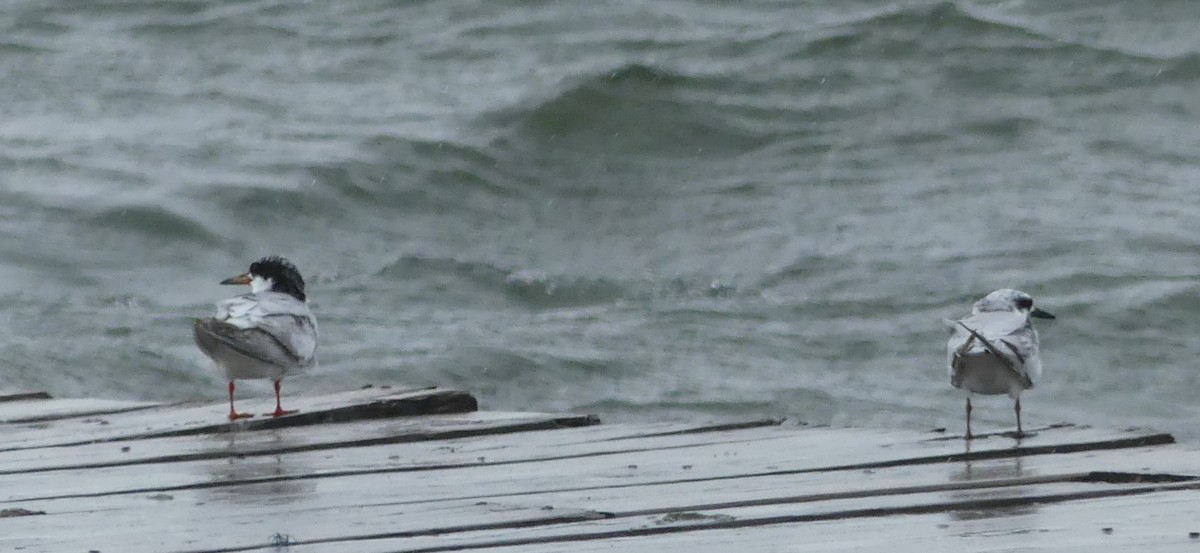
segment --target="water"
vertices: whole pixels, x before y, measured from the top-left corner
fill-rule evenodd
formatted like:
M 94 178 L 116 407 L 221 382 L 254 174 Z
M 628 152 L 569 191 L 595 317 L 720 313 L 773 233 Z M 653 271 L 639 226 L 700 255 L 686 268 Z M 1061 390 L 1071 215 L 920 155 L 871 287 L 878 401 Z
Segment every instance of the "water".
M 0 18 L 0 388 L 104 397 L 164 400 L 222 398 L 223 383 L 191 343 L 189 321 L 235 290 L 215 285 L 269 252 L 287 255 L 302 268 L 321 325 L 320 368 L 285 382 L 285 393 L 331 391 L 380 382 L 461 387 L 477 393 L 485 409 L 596 411 L 606 420 L 708 420 L 782 415 L 816 424 L 961 429 L 962 400 L 945 375 L 943 318 L 963 315 L 973 300 L 1000 286 L 1024 289 L 1060 319 L 1041 325 L 1046 377 L 1023 403 L 1029 426 L 1055 422 L 1156 427 L 1196 439 L 1200 295 L 1197 284 L 1200 45 L 1195 2 L 853 1 L 385 1 L 330 2 L 189 0 L 74 2 L 11 0 Z M 977 430 L 1012 425 L 1011 403 L 999 398 L 976 401 Z M 247 384 L 246 394 L 269 394 L 266 385 Z

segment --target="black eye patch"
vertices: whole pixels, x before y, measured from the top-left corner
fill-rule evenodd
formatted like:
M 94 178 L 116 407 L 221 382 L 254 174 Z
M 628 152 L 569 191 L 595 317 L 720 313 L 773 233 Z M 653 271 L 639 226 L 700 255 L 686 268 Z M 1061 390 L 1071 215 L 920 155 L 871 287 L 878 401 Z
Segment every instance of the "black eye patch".
M 1033 301 L 1032 298 L 1026 297 L 1023 297 L 1016 299 L 1015 304 L 1019 309 L 1031 309 L 1033 305 Z

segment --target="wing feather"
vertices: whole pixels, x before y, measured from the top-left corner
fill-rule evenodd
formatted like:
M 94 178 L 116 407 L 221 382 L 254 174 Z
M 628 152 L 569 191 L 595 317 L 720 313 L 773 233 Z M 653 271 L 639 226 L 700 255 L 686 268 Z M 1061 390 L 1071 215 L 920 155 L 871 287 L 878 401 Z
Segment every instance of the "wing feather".
M 221 324 L 209 324 L 204 328 L 216 339 L 238 351 L 264 361 L 283 366 L 306 366 L 314 363 L 318 332 L 316 321 L 306 304 L 289 295 L 275 292 L 262 292 L 255 294 L 246 294 L 220 302 L 212 322 Z
M 1018 312 L 981 312 L 956 322 L 955 332 L 948 342 L 948 364 L 953 377 L 956 360 L 962 356 L 971 355 L 992 355 L 1016 373 L 1024 385 L 1031 388 L 1034 379 L 1040 377 L 1041 371 L 1037 335 L 1025 314 Z
M 233 325 L 214 319 L 196 319 L 193 324 L 197 343 L 205 350 L 212 350 L 217 343 L 251 358 L 280 367 L 286 370 L 298 364 L 296 359 L 271 335 L 258 329 L 241 329 Z
M 316 323 L 312 316 L 286 315 L 274 315 L 263 318 L 256 329 L 269 335 L 300 365 L 308 365 L 315 356 L 317 332 Z

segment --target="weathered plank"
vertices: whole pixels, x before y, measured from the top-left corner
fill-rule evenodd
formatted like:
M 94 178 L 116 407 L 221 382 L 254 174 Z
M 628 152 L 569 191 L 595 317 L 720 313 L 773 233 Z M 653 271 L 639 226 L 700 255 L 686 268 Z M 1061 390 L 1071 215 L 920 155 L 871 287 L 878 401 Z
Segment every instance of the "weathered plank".
M 0 549 L 50 553 L 66 551 L 119 551 L 123 553 L 209 550 L 213 544 L 230 543 L 232 539 L 253 536 L 251 547 L 274 549 L 272 535 L 290 536 L 307 528 L 334 531 L 358 526 L 353 508 L 339 513 L 313 513 L 289 509 L 286 502 L 259 507 L 257 516 L 249 519 L 225 517 L 215 520 L 196 518 L 195 505 L 179 505 L 168 496 L 146 497 L 145 502 L 156 506 L 151 525 L 136 519 L 125 519 L 113 526 L 88 523 L 94 512 L 72 512 L 0 519 Z M 517 503 L 497 504 L 476 502 L 420 511 L 407 512 L 396 510 L 382 514 L 398 524 L 415 528 L 434 528 L 445 520 L 487 522 L 473 522 L 457 530 L 476 530 L 491 527 L 515 527 L 557 524 L 602 518 L 603 514 L 571 509 L 544 509 L 539 505 Z M 235 505 L 238 498 L 233 496 L 224 499 Z
M 728 424 L 706 425 L 670 423 L 637 425 L 593 426 L 598 420 L 589 415 L 491 412 L 475 412 L 434 417 L 400 418 L 271 430 L 267 432 L 226 433 L 219 436 L 196 435 L 25 449 L 0 452 L 0 475 L 66 469 L 83 469 L 136 464 L 147 464 L 266 455 L 435 440 L 454 440 L 436 444 L 411 444 L 402 453 L 405 460 L 419 466 L 473 463 L 501 448 L 509 461 L 521 455 L 531 458 L 568 454 L 561 446 L 589 446 L 600 451 L 616 450 L 623 446 L 603 443 L 663 435 L 702 434 L 709 436 L 736 428 L 745 429 L 777 426 L 780 421 L 767 419 L 739 423 L 735 428 Z M 580 432 L 525 434 L 519 437 L 477 441 L 455 439 L 469 436 L 588 426 Z M 394 456 L 390 450 L 386 455 L 372 455 L 373 450 L 363 450 L 355 459 L 375 459 Z M 437 458 L 437 453 L 459 452 L 457 459 Z M 701 437 L 683 443 L 708 443 L 711 438 Z M 370 468 L 354 461 L 345 468 Z
M 751 535 L 842 526 L 842 533 L 860 522 L 936 517 L 967 525 L 981 517 L 1018 518 L 1054 507 L 1101 501 L 1128 502 L 1144 496 L 1197 495 L 1196 449 L 1175 444 L 1168 434 L 1055 426 L 1021 441 L 997 436 L 969 443 L 929 433 L 884 430 L 803 428 L 765 420 L 714 426 L 667 425 L 589 426 L 597 420 L 583 415 L 476 413 L 474 397 L 454 391 L 372 389 L 292 401 L 304 415 L 229 425 L 221 403 L 120 407 L 102 416 L 79 416 L 83 409 L 51 411 L 52 400 L 26 398 L 0 402 L 0 415 L 44 409 L 40 422 L 0 424 L 8 449 L 0 451 L 0 510 L 0 538 L 0 547 L 30 551 L 280 551 L 392 551 L 622 549 L 711 549 L 705 536 Z M 781 542 L 748 538 L 735 548 L 780 549 Z M 835 531 L 811 534 L 811 542 L 839 547 Z M 892 542 L 871 536 L 857 545 L 883 546 Z M 460 413 L 404 419 L 405 415 L 444 411 Z M 270 409 L 269 397 L 256 404 Z
M 0 423 L 30 423 L 77 417 L 90 417 L 120 413 L 158 407 L 163 404 L 152 402 L 127 401 L 96 399 L 51 399 L 47 393 L 30 393 L 0 398 Z
M 33 391 L 31 392 L 11 392 L 0 394 L 0 402 L 18 401 L 51 399 L 53 397 L 48 392 L 42 391 Z
M 746 431 L 717 434 L 684 434 L 602 441 L 585 440 L 548 449 L 537 446 L 540 436 L 498 436 L 476 442 L 481 448 L 471 447 L 472 442 L 431 448 L 424 444 L 392 444 L 354 449 L 354 466 L 347 466 L 346 456 L 321 452 L 305 454 L 304 449 L 288 456 L 298 473 L 274 473 L 270 478 L 320 478 L 439 469 L 474 468 L 483 465 L 504 465 L 538 463 L 534 476 L 521 484 L 531 490 L 547 490 L 533 485 L 538 478 L 563 478 L 579 486 L 607 486 L 621 478 L 628 487 L 653 483 L 875 468 L 958 460 L 966 454 L 961 443 L 921 440 L 921 433 L 908 432 L 883 433 L 857 429 L 807 429 L 765 427 Z M 9 501 L 122 493 L 149 493 L 210 486 L 204 473 L 187 463 L 171 463 L 148 472 L 136 466 L 90 467 L 41 473 L 0 475 L 0 487 Z M 1154 443 L 1155 435 L 1130 434 L 1122 436 L 1087 428 L 1068 427 L 1056 430 L 1065 443 L 1013 445 L 1011 440 L 971 446 L 973 459 L 1127 447 L 1143 443 Z M 247 469 L 243 480 L 231 475 L 221 485 L 253 484 L 263 480 Z M 251 468 L 258 456 L 235 458 L 228 463 Z M 295 451 L 282 443 L 266 462 L 279 452 Z M 577 435 L 586 436 L 592 429 L 577 429 Z M 547 467 L 566 467 L 563 472 Z
M 886 468 L 752 474 L 732 478 L 740 459 L 726 454 L 746 444 L 741 441 L 707 447 L 705 455 L 694 455 L 694 448 L 631 451 L 583 459 L 553 459 L 520 468 L 505 464 L 405 473 L 383 472 L 327 478 L 278 478 L 279 473 L 297 472 L 294 454 L 253 466 L 198 467 L 214 485 L 165 492 L 177 504 L 187 505 L 188 512 L 214 524 L 238 527 L 238 534 L 217 536 L 207 543 L 213 549 L 251 547 L 262 533 L 284 532 L 305 536 L 305 540 L 343 541 L 355 537 L 433 532 L 442 536 L 482 522 L 441 517 L 439 526 L 422 528 L 397 519 L 397 514 L 459 508 L 479 502 L 533 504 L 613 513 L 633 527 L 676 511 L 729 510 L 810 505 L 801 511 L 812 517 L 846 503 L 862 510 L 895 504 L 901 496 L 990 488 L 1055 488 L 1060 493 L 1121 486 L 1084 478 L 1086 471 L 974 481 L 957 473 L 958 464 L 896 464 Z M 164 492 L 93 497 L 16 504 L 59 514 L 86 504 L 89 522 L 103 527 L 87 536 L 106 535 L 130 552 L 146 543 L 140 535 L 154 530 L 126 522 L 145 520 L 157 525 L 160 506 L 151 500 Z M 1100 460 L 1107 471 L 1137 470 L 1152 456 L 1184 455 L 1183 448 L 1143 448 L 1138 455 L 1109 455 Z M 1097 453 L 1085 452 L 1055 456 L 1078 459 L 1073 464 L 1046 456 L 1007 459 L 1035 472 L 1046 467 L 1097 467 Z M 678 475 L 711 463 L 716 479 L 663 479 L 656 474 L 665 469 Z M 322 527 L 320 520 L 335 520 L 347 510 L 357 513 L 355 526 Z M 281 521 L 270 515 L 269 504 L 286 502 L 289 513 L 305 513 Z M 975 472 L 986 475 L 996 461 L 978 462 Z M 41 533 L 70 536 L 54 525 Z M 170 545 L 158 540 L 147 551 Z M 536 524 L 505 519 L 524 528 Z M 680 464 L 690 461 L 699 465 L 688 470 Z M 37 527 L 45 523 L 40 518 L 27 523 Z M 189 544 L 172 542 L 174 548 L 186 548 Z M 396 490 L 404 490 L 404 498 L 395 497 Z M 785 442 L 772 447 L 787 448 Z
M 101 417 L 59 419 L 29 424 L 11 424 L 0 427 L 6 439 L 0 451 L 114 441 L 154 437 L 220 433 L 280 428 L 378 418 L 475 411 L 477 401 L 465 392 L 439 389 L 401 390 L 373 388 L 313 397 L 290 398 L 289 407 L 299 409 L 300 413 L 279 418 L 261 417 L 230 423 L 226 420 L 227 405 L 219 403 L 194 403 L 169 405 L 116 413 Z M 260 413 L 273 409 L 273 398 L 242 401 L 243 408 Z
M 293 504 L 297 496 L 335 494 L 340 488 L 326 490 L 280 487 L 269 491 L 272 501 L 260 502 L 255 494 L 226 496 L 215 492 L 206 500 L 222 503 L 204 510 L 205 502 L 196 502 L 191 492 L 179 496 L 142 498 L 145 503 L 180 501 L 189 517 L 202 517 L 208 526 L 172 525 L 170 533 L 163 533 L 161 513 L 148 517 L 149 524 L 104 509 L 87 512 L 86 524 L 78 517 L 38 516 L 19 519 L 29 533 L 56 537 L 41 544 L 47 550 L 119 546 L 122 551 L 232 551 L 266 549 L 268 535 L 287 534 L 300 543 L 333 543 L 393 537 L 407 540 L 400 550 L 437 550 L 584 541 L 700 530 L 737 528 L 892 515 L 1013 508 L 1100 497 L 1113 497 L 1149 493 L 1166 489 L 1195 489 L 1200 483 L 1149 485 L 1102 484 L 1092 487 L 1070 482 L 1047 482 L 995 488 L 974 498 L 960 489 L 872 496 L 870 502 L 849 498 L 729 507 L 704 510 L 685 508 L 662 514 L 608 514 L 566 505 L 544 505 L 540 501 L 476 502 L 453 501 L 440 505 L 312 508 L 311 503 Z M 583 524 L 559 520 L 543 520 L 546 512 L 588 513 Z M 375 485 L 402 488 L 403 483 L 384 480 Z M 287 508 L 287 517 L 276 516 L 271 505 Z M 253 509 L 239 508 L 242 502 L 256 503 Z M 230 529 L 214 535 L 213 528 Z
M 716 553 L 730 551 L 780 552 L 809 551 L 919 551 L 928 553 L 973 551 L 1122 552 L 1190 551 L 1200 547 L 1200 497 L 1200 491 L 1188 490 L 1052 502 L 1009 502 L 999 498 L 993 501 L 937 506 L 937 512 L 851 517 L 818 521 L 784 521 L 754 526 L 748 519 L 742 527 L 733 524 L 693 530 L 665 528 L 650 521 L 638 531 L 585 540 L 586 534 L 568 536 L 582 539 L 537 541 L 527 532 L 477 532 L 474 536 L 464 533 L 435 537 L 292 545 L 288 553 L 343 552 L 369 553 L 432 552 L 454 550 L 494 553 L 607 552 Z M 574 525 L 600 533 L 608 522 Z M 696 514 L 714 521 L 723 520 L 715 515 Z
M 735 434 L 691 432 L 653 438 L 650 444 L 624 428 L 624 439 L 589 439 L 620 436 L 607 427 L 571 428 L 550 433 L 496 434 L 554 427 L 567 416 L 560 415 L 472 414 L 380 422 L 379 435 L 393 437 L 376 439 L 383 444 L 339 450 L 365 443 L 361 441 L 333 443 L 333 447 L 298 444 L 305 436 L 290 430 L 288 435 L 272 437 L 277 431 L 206 439 L 213 449 L 196 455 L 177 455 L 173 462 L 161 462 L 148 472 L 140 463 L 78 466 L 55 471 L 20 470 L 0 475 L 0 501 L 126 493 L 146 493 L 212 486 L 204 469 L 217 459 L 231 467 L 244 467 L 244 479 L 232 475 L 220 481 L 220 485 L 253 484 L 265 480 L 252 468 L 259 464 L 278 465 L 281 458 L 290 462 L 265 479 L 337 477 L 511 464 L 545 460 L 561 461 L 564 467 L 581 458 L 671 448 L 712 446 L 736 449 L 751 439 L 782 438 L 768 427 Z M 417 437 L 448 438 L 466 433 L 477 426 L 487 438 L 463 438 L 433 442 L 416 441 Z M 57 449 L 95 448 L 95 445 L 2 453 L 0 459 L 16 454 L 27 455 L 34 451 L 54 455 Z M 217 457 L 209 455 L 223 446 L 239 453 Z M 138 450 L 161 445 L 152 440 Z M 253 445 L 238 444 L 247 437 Z M 112 449 L 119 444 L 102 444 Z

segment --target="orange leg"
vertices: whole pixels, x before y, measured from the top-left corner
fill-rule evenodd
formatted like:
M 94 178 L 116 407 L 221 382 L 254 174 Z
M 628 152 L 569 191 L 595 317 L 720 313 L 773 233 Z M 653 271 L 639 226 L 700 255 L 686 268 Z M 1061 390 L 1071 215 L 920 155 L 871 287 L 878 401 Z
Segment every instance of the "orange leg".
M 254 416 L 253 414 L 245 413 L 238 413 L 234 408 L 234 400 L 235 382 L 231 379 L 228 384 L 230 408 L 230 412 L 228 416 L 229 420 L 233 421 L 244 418 L 249 418 Z
M 279 417 L 284 415 L 291 414 L 298 412 L 297 410 L 283 410 L 281 406 L 280 396 L 281 380 L 278 379 L 274 381 L 274 386 L 276 398 L 276 408 L 274 412 L 268 414 L 274 417 Z

